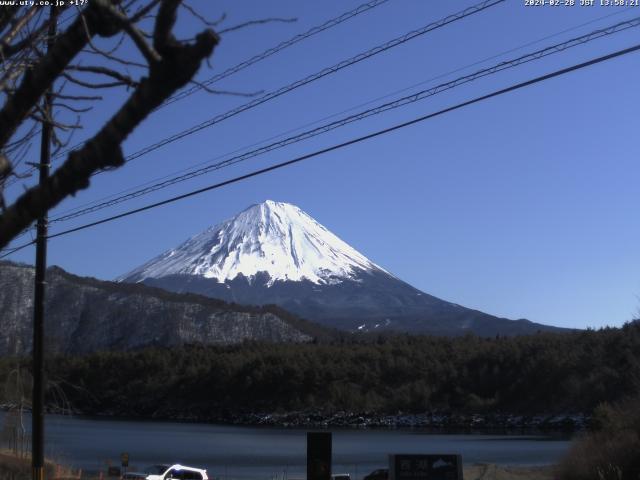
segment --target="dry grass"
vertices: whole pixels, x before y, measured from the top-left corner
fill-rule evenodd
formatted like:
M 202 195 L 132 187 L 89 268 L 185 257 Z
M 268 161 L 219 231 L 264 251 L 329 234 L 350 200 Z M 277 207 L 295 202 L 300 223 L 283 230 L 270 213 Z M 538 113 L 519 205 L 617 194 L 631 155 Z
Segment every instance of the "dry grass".
M 521 466 L 516 467 L 504 466 L 500 466 L 492 464 L 476 464 L 476 465 L 465 467 L 463 473 L 465 480 L 554 480 L 554 468 L 551 466 L 527 467 Z
M 32 480 L 32 475 L 31 460 L 30 456 L 24 457 L 18 457 L 11 452 L 5 451 L 0 451 L 0 480 Z M 45 461 L 45 478 L 53 480 L 78 480 L 78 472 L 57 464 L 50 461 Z
M 636 431 L 621 431 L 619 432 L 599 432 L 587 435 L 576 441 L 558 467 L 557 471 L 559 479 L 566 480 L 640 480 L 640 437 Z
M 640 397 L 635 397 L 624 401 L 614 406 L 604 405 L 598 408 L 595 413 L 596 431 L 585 435 L 576 441 L 558 466 L 556 471 L 558 479 L 565 480 L 640 480 Z

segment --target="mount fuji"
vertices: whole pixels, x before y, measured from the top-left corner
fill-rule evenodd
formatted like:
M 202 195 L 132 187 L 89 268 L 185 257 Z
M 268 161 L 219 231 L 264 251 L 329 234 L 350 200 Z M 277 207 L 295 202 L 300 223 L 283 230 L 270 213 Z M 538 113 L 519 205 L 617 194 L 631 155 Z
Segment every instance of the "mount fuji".
M 456 335 L 468 333 L 483 335 L 510 335 L 531 333 L 542 330 L 561 330 L 525 320 L 507 320 L 442 300 L 423 292 L 400 280 L 358 252 L 296 206 L 268 200 L 248 208 L 231 219 L 210 228 L 117 279 L 121 282 L 142 283 L 180 293 L 191 292 L 242 304 L 276 304 L 296 314 L 324 325 L 350 331 L 390 330 L 441 335 Z

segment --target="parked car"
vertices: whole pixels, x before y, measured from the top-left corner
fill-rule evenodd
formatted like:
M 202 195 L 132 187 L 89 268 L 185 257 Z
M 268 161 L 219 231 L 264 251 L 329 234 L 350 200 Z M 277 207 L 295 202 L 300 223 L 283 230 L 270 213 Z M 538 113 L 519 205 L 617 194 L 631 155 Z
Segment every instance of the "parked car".
M 153 475 L 161 475 L 171 468 L 171 464 L 160 464 L 158 465 L 152 465 L 146 468 L 141 471 L 135 471 L 127 472 L 122 475 L 122 480 L 138 480 L 147 479 L 148 476 Z
M 153 465 L 147 468 L 142 472 L 128 472 L 122 476 L 123 480 L 208 480 L 207 470 L 198 468 L 186 466 L 178 464 L 171 465 L 165 464 Z
M 387 469 L 377 469 L 372 472 L 364 477 L 363 480 L 388 480 L 389 476 L 389 470 Z

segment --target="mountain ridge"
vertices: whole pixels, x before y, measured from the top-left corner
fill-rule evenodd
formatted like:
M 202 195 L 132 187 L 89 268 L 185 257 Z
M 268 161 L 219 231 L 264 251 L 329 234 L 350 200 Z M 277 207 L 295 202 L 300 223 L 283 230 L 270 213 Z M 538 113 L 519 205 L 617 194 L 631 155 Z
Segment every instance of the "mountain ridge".
M 564 329 L 535 323 L 522 319 L 517 321 L 501 318 L 440 299 L 419 290 L 394 276 L 347 244 L 295 205 L 268 200 L 251 206 L 232 218 L 209 228 L 118 278 L 119 282 L 138 282 L 181 293 L 191 292 L 244 304 L 276 304 L 297 315 L 329 327 L 352 331 L 395 330 L 404 332 L 447 335 L 474 333 L 481 335 L 513 335 L 548 330 L 560 331 Z
M 77 276 L 55 266 L 47 269 L 47 287 L 45 314 L 48 349 L 58 353 L 80 354 L 106 350 L 132 350 L 156 345 L 167 346 L 193 344 L 214 345 L 228 345 L 248 340 L 305 342 L 331 336 L 331 332 L 295 316 L 276 306 L 243 306 L 193 294 L 178 294 L 146 285 L 124 284 Z M 31 349 L 31 327 L 33 300 L 34 268 L 27 265 L 0 261 L 0 341 L 0 355 L 24 353 Z

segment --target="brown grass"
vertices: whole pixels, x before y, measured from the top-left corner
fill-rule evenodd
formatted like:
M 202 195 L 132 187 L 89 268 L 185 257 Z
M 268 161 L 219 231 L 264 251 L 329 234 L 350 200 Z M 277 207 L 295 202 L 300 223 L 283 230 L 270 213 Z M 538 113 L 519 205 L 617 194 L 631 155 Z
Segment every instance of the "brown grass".
M 24 457 L 20 457 L 16 456 L 12 453 L 6 452 L 0 452 L 0 480 L 32 480 L 32 474 L 31 460 L 30 456 Z M 45 478 L 52 480 L 78 480 L 78 472 L 50 461 L 45 461 Z
M 554 476 L 554 471 L 552 466 L 527 467 L 523 466 L 512 467 L 508 466 L 500 466 L 492 464 L 478 464 L 465 467 L 463 472 L 464 480 L 553 480 Z
M 558 478 L 562 480 L 640 480 L 640 397 L 635 397 L 624 401 L 614 406 L 604 405 L 598 408 L 594 414 L 594 420 L 596 431 L 590 433 L 575 441 L 573 445 L 558 466 L 556 472 Z

